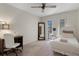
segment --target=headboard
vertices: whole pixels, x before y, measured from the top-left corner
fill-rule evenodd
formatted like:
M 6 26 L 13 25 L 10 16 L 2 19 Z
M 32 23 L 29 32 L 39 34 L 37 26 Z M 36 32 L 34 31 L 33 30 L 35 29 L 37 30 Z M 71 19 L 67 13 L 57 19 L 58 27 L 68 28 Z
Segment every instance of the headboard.
M 63 33 L 66 33 L 73 34 L 73 31 L 69 31 L 63 30 Z

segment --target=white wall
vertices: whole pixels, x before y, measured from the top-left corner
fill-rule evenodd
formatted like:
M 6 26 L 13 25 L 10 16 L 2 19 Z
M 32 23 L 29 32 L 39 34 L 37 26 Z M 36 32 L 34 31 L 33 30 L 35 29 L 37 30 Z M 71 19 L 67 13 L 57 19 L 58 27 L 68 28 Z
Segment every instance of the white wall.
M 44 17 L 42 17 L 41 21 L 45 22 L 46 26 L 45 29 L 46 27 L 46 32 L 45 30 L 46 35 L 46 39 L 48 39 L 48 27 L 47 22 L 48 20 L 52 20 L 53 22 L 53 27 L 57 28 L 57 32 L 56 32 L 58 36 L 59 34 L 59 29 L 60 23 L 60 19 L 64 19 L 65 21 L 65 25 L 68 24 L 68 25 L 72 25 L 74 28 L 75 35 L 77 35 L 76 30 L 77 30 L 76 25 L 77 20 L 78 16 L 77 18 L 78 11 L 76 10 L 73 11 L 65 12 L 57 14 Z
M 5 4 L 0 4 L 0 18 L 6 19 L 10 21 L 11 22 L 11 26 L 10 26 L 12 30 L 19 33 L 23 35 L 24 39 L 24 44 L 26 44 L 37 40 L 37 36 L 38 32 L 37 33 L 38 29 L 38 24 L 37 26 L 39 19 L 39 17 L 36 17 L 32 15 L 27 12 L 23 11 L 9 5 Z M 48 20 L 52 20 L 54 24 L 53 23 L 53 27 L 56 27 L 57 29 L 57 34 L 60 34 L 58 33 L 59 25 L 59 20 L 61 19 L 65 19 L 66 24 L 73 25 L 75 29 L 75 34 L 79 40 L 79 35 L 78 37 L 79 33 L 79 16 L 78 18 L 79 14 L 79 11 L 75 10 L 76 11 L 71 11 L 57 14 L 44 17 L 43 16 L 40 20 L 41 23 L 41 21 L 45 22 L 46 26 L 45 24 L 46 28 L 45 26 L 46 30 L 45 28 L 46 39 L 48 39 L 48 29 L 47 31 L 48 27 L 47 22 Z
M 11 30 L 12 30 L 22 35 L 23 35 L 23 43 L 26 44 L 30 43 L 37 40 L 38 34 L 38 24 L 39 18 L 30 14 L 29 13 L 18 9 L 9 5 L 5 4 L 0 4 L 0 18 L 4 18 L 4 20 L 9 19 L 11 23 L 10 28 L 11 26 Z
M 79 41 L 79 11 L 78 9 L 77 18 L 78 18 L 76 22 L 75 22 L 77 30 L 76 33 L 76 35 Z

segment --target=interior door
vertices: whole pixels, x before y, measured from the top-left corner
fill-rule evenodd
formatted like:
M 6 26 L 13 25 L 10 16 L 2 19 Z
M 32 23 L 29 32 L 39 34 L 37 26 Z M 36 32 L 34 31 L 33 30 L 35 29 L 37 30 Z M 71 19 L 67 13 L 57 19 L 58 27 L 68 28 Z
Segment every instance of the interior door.
M 38 40 L 45 40 L 45 23 L 43 22 L 39 22 L 38 25 Z

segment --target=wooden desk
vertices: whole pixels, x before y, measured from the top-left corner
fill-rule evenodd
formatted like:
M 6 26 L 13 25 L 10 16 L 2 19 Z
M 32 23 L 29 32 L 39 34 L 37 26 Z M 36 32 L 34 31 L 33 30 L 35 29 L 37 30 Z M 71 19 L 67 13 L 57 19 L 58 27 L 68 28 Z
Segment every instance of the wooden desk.
M 22 47 L 23 50 L 23 36 L 15 36 L 14 39 L 15 44 L 16 43 L 20 43 L 21 44 L 17 47 Z

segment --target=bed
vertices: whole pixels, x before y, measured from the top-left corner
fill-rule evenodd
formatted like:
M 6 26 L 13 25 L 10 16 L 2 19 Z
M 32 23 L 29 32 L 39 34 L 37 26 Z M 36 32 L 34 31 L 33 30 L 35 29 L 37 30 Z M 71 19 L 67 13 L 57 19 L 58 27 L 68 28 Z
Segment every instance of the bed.
M 66 39 L 70 39 L 66 42 L 59 41 L 61 40 L 61 38 L 57 38 L 56 40 L 51 41 L 51 46 L 53 51 L 66 55 L 71 55 L 69 56 L 76 55 L 76 56 L 79 55 L 79 44 L 77 40 L 75 39 L 77 38 L 63 38 Z M 74 43 L 73 44 L 73 42 L 74 42 Z
M 76 37 L 73 36 L 72 32 L 68 32 L 64 31 L 65 32 L 63 37 L 56 38 L 55 40 L 51 40 L 50 43 L 53 51 L 66 55 L 73 56 L 78 56 L 79 54 L 79 43 L 76 38 Z

